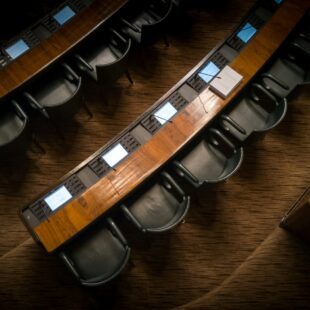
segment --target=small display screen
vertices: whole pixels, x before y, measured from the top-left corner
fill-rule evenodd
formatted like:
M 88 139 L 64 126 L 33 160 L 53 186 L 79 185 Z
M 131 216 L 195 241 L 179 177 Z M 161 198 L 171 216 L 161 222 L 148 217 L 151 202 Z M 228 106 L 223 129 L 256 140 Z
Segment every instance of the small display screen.
M 121 144 L 118 144 L 115 146 L 109 151 L 102 156 L 103 160 L 111 167 L 113 167 L 118 163 L 124 158 L 128 155 L 128 153 Z
M 246 23 L 240 31 L 238 32 L 237 37 L 245 43 L 247 43 L 252 37 L 256 32 L 257 31 L 250 23 Z
M 278 4 L 282 3 L 282 0 L 273 0 Z
M 45 198 L 44 200 L 48 205 L 52 211 L 54 211 L 62 205 L 68 201 L 72 198 L 72 196 L 65 186 L 62 186 L 50 195 Z
M 10 46 L 5 49 L 6 53 L 13 59 L 15 59 L 24 53 L 28 50 L 29 50 L 29 46 L 26 44 L 24 40 L 21 39 L 19 40 Z
M 219 73 L 220 70 L 211 60 L 198 74 L 200 78 L 204 80 L 207 83 L 212 79 Z
M 177 113 L 177 111 L 172 105 L 170 102 L 168 102 L 165 104 L 158 110 L 154 114 L 155 117 L 161 125 L 165 124 L 168 121 Z
M 61 25 L 65 24 L 66 22 L 72 18 L 75 14 L 75 12 L 68 6 L 66 6 L 58 12 L 52 17 Z

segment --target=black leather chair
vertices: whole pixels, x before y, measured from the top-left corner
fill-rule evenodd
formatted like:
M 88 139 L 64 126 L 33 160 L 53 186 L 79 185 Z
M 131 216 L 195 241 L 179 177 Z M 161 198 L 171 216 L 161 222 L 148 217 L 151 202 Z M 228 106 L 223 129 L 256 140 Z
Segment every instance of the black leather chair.
M 292 61 L 285 58 L 278 58 L 271 66 L 266 72 L 262 73 L 261 78 L 263 86 L 273 94 L 282 98 L 287 98 L 295 89 L 299 85 L 306 84 L 310 82 L 310 77 L 308 71 L 301 67 L 295 62 Z
M 140 3 L 131 10 L 127 15 L 122 17 L 121 20 L 123 26 L 122 28 L 122 32 L 130 37 L 139 44 L 145 45 L 149 45 L 153 43 L 160 36 L 162 36 L 164 40 L 166 45 L 169 46 L 169 43 L 165 34 L 165 27 L 169 19 L 172 15 L 175 7 L 177 7 L 173 0 L 160 0 L 156 1 L 144 1 Z
M 300 64 L 306 65 L 308 62 L 309 64 L 310 54 L 310 31 L 309 33 L 305 33 L 301 32 L 290 42 L 288 47 L 289 53 L 289 55 L 292 60 L 299 61 L 300 58 Z
M 174 169 L 179 176 L 187 180 L 195 187 L 199 187 L 205 183 L 216 183 L 225 180 L 234 174 L 241 165 L 243 158 L 243 148 L 241 147 L 237 149 L 233 143 L 221 132 L 217 129 L 212 128 L 208 129 L 206 137 L 187 154 L 183 157 L 173 162 Z
M 66 119 L 76 113 L 80 108 L 83 103 L 81 88 L 82 81 L 81 77 L 76 74 L 68 64 L 64 63 L 52 71 L 46 74 L 26 91 L 24 92 L 24 96 L 27 101 L 32 107 L 40 112 L 44 117 L 49 118 L 51 117 L 57 119 Z
M 18 154 L 26 149 L 30 141 L 31 135 L 29 128 L 29 120 L 27 115 L 15 100 L 13 100 L 10 102 L 2 103 L 0 107 L 0 156 L 4 156 L 3 157 L 14 154 Z
M 106 34 L 107 39 L 106 40 L 96 37 L 96 39 L 86 43 L 88 45 L 82 49 L 81 53 L 75 54 L 74 57 L 75 62 L 80 70 L 95 81 L 104 83 L 106 84 L 114 82 L 124 74 L 126 75 L 131 84 L 133 81 L 130 75 L 127 65 L 132 43 L 130 38 L 126 38 L 116 30 L 110 29 L 108 34 Z M 105 34 L 101 37 L 104 38 Z
M 270 93 L 260 84 L 255 83 L 251 85 L 249 94 L 245 95 L 234 104 L 233 107 L 219 117 L 219 124 L 226 133 L 230 134 L 239 141 L 243 142 L 251 136 L 266 132 L 279 124 L 285 116 L 287 111 L 287 99 L 278 98 Z
M 183 220 L 190 206 L 190 197 L 186 195 L 180 187 L 167 172 L 162 172 L 158 181 L 147 185 L 147 188 L 144 188 L 126 202 L 127 203 L 120 205 L 126 217 L 139 229 L 143 232 L 158 233 L 170 230 Z
M 60 254 L 60 257 L 71 272 L 80 282 L 83 286 L 98 286 L 108 282 L 114 278 L 123 270 L 127 263 L 130 255 L 130 248 L 121 232 L 111 218 L 106 219 L 106 226 L 98 227 L 100 226 L 93 227 L 90 231 L 86 231 L 79 237 L 67 245 Z

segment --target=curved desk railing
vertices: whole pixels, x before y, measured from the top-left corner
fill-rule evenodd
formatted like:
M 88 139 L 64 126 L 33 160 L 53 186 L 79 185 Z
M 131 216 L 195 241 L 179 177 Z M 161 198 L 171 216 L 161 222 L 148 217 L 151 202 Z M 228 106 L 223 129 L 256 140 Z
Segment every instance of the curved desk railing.
M 27 52 L 15 59 L 11 58 L 3 46 L 3 56 L 0 60 L 0 81 L 0 100 L 27 82 L 47 67 L 72 49 L 86 37 L 94 31 L 109 19 L 114 14 L 124 6 L 130 0 L 97 0 L 87 6 L 90 0 L 69 0 L 70 7 L 77 12 L 81 7 L 78 17 L 74 18 L 55 31 L 57 25 L 56 21 L 49 18 L 41 20 L 33 29 L 23 32 L 19 38 L 15 38 L 13 43 L 20 42 L 23 46 L 18 46 L 18 50 L 30 48 Z M 60 23 L 65 22 L 64 17 L 59 16 Z M 83 6 L 83 2 L 88 3 Z M 42 36 L 41 43 L 39 37 Z M 12 45 L 8 43 L 8 48 Z M 40 25 L 41 29 L 37 29 Z M 47 36 L 45 40 L 44 36 Z
M 105 146 L 67 175 L 52 189 L 29 205 L 21 210 L 21 217 L 33 235 L 45 248 L 49 252 L 56 250 L 114 206 L 118 205 L 121 201 L 152 175 L 173 158 L 181 149 L 207 126 L 209 122 L 239 94 L 282 44 L 290 33 L 302 18 L 309 7 L 309 3 L 302 0 L 286 0 L 273 14 L 260 5 L 256 6 L 231 36 L 210 53 L 172 89 L 156 103 L 133 124 L 127 128 L 109 144 Z M 227 64 L 244 77 L 241 82 L 227 98 L 223 99 L 211 90 L 208 86 L 213 77 L 204 78 L 210 74 L 203 75 L 209 67 L 212 60 L 211 67 L 215 75 Z M 238 47 L 231 44 L 232 40 L 238 43 Z M 253 20 L 263 20 L 255 25 Z M 171 117 L 168 121 L 162 115 Z M 244 37 L 244 29 L 248 35 Z

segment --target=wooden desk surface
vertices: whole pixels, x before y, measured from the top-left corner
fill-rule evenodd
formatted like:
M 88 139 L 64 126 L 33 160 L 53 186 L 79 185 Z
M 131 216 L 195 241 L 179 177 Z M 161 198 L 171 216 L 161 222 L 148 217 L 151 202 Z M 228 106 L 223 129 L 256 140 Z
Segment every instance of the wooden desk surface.
M 9 94 L 28 81 L 75 46 L 82 40 L 106 21 L 111 16 L 127 3 L 129 0 L 97 0 L 79 14 L 79 15 L 48 38 L 22 56 L 13 61 L 0 71 L 0 99 Z
M 82 195 L 51 216 L 34 229 L 35 234 L 48 252 L 54 251 L 112 207 L 116 205 L 133 190 L 170 159 L 189 141 L 207 125 L 246 85 L 250 80 L 264 65 L 283 42 L 302 17 L 309 6 L 309 1 L 297 0 L 286 0 L 271 19 L 241 52 L 230 65 L 244 77 L 242 82 L 229 98 L 223 100 L 207 88 L 181 112 L 173 118 L 173 122 L 166 125 L 150 140 L 117 166 L 117 170 L 110 172 Z

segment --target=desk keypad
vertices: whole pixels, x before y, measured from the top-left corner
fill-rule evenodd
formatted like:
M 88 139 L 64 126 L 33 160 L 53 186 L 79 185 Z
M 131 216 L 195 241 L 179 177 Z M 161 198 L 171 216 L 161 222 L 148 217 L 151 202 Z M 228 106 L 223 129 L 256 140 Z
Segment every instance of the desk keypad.
M 49 215 L 53 213 L 52 211 L 44 200 L 44 198 L 43 198 L 33 204 L 29 207 L 33 214 L 38 220 L 39 222 L 43 221 L 47 219 Z M 86 187 L 76 175 L 72 175 L 71 177 L 66 180 L 63 184 L 58 187 L 56 188 L 58 188 L 63 185 L 65 186 L 72 196 L 73 198 L 80 194 L 81 193 L 86 190 Z M 51 194 L 50 192 L 48 195 Z
M 202 69 L 200 68 L 197 72 L 197 73 L 190 77 L 187 81 L 188 84 L 199 93 L 205 88 L 207 84 L 198 74 L 198 72 Z M 221 53 L 217 51 L 200 67 L 204 67 L 208 62 L 212 61 L 219 69 L 223 69 L 229 62 Z
M 149 131 L 152 135 L 156 133 L 162 126 L 158 120 L 153 116 L 154 112 L 153 110 L 147 117 L 145 117 L 141 122 L 142 126 Z M 179 111 L 185 107 L 188 103 L 188 101 L 182 97 L 178 91 L 176 91 L 167 99 L 166 99 L 164 103 L 169 102 L 170 102 L 175 109 Z

